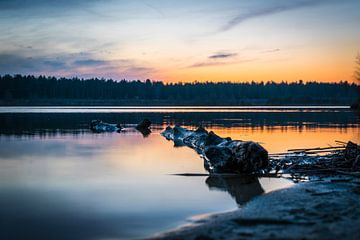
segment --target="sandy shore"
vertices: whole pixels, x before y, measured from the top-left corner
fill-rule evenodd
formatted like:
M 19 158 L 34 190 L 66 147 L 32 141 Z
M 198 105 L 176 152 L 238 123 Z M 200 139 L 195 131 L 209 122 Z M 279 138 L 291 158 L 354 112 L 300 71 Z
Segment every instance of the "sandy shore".
M 214 215 L 205 219 L 201 219 L 190 226 L 186 226 L 154 236 L 151 239 L 267 239 L 360 239 L 360 180 L 357 178 L 352 178 L 338 176 L 315 182 L 300 183 L 290 188 L 277 191 L 258 197 L 248 203 L 243 208 L 233 212 Z

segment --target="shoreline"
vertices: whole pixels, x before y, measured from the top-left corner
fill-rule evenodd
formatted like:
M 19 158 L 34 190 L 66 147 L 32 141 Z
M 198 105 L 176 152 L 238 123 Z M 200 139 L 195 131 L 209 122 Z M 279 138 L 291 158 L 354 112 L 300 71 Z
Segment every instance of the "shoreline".
M 207 218 L 196 221 L 192 225 L 179 226 L 178 228 L 165 232 L 157 234 L 145 239 L 167 239 L 171 240 L 176 239 L 337 239 L 341 237 L 343 239 L 360 239 L 360 182 L 359 178 L 351 177 L 342 175 L 338 175 L 320 180 L 300 183 L 288 188 L 279 190 L 262 195 L 252 200 L 242 208 L 231 212 L 216 214 L 212 214 Z
M 346 106 L 350 108 L 353 102 L 345 101 L 331 101 L 327 102 L 319 101 L 308 102 L 298 101 L 280 101 L 273 102 L 262 99 L 248 99 L 234 100 L 220 101 L 222 102 L 211 100 L 172 100 L 150 99 L 138 99 L 128 100 L 124 99 L 120 100 L 102 99 L 18 99 L 8 100 L 0 99 L 0 106 L 7 107 L 26 107 L 24 106 L 33 107 L 72 107 L 77 106 L 84 107 L 88 106 L 101 107 L 111 106 L 118 107 L 152 107 L 150 106 L 159 107 L 192 107 L 203 106 L 205 107 L 210 106 L 223 107 L 229 106 L 233 107 L 240 106 L 247 106 L 251 107 L 262 106 L 311 106 Z

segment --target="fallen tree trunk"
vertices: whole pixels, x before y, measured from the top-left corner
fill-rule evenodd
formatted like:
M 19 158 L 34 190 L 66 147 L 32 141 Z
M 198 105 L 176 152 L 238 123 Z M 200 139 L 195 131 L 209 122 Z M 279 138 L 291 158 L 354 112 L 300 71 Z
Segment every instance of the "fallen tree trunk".
M 124 128 L 119 124 L 112 124 L 104 122 L 100 120 L 92 120 L 90 124 L 90 129 L 93 131 L 98 133 L 103 132 L 119 132 Z
M 232 140 L 231 138 L 222 138 L 211 131 L 210 133 L 205 129 L 201 127 L 194 131 L 177 126 L 173 127 L 175 128 L 168 127 L 161 133 L 166 139 L 174 141 L 175 146 L 179 146 L 184 145 L 192 148 L 204 158 L 204 165 L 207 170 L 212 173 L 250 173 L 257 172 L 264 169 L 268 166 L 268 153 L 262 146 L 255 142 L 247 141 Z
M 119 124 L 114 124 L 108 123 L 98 120 L 92 120 L 90 124 L 90 129 L 94 132 L 98 133 L 109 132 L 120 132 L 125 129 L 124 127 Z M 141 133 L 144 137 L 148 136 L 151 132 L 150 128 L 151 124 L 151 121 L 147 119 L 144 119 L 143 121 L 136 125 L 135 129 Z

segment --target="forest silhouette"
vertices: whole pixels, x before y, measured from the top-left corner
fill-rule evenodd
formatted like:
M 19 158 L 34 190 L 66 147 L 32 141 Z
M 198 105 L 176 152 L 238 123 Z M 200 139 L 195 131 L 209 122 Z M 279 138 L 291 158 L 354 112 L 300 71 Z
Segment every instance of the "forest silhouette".
M 137 80 L 129 81 L 125 80 L 117 81 L 110 79 L 99 79 L 61 78 L 26 75 L 2 75 L 0 79 L 0 105 L 7 105 L 106 105 L 294 105 L 298 104 L 311 105 L 321 104 L 326 105 L 349 105 L 356 101 L 360 89 L 360 85 L 343 81 L 337 83 L 305 82 L 301 80 L 289 83 L 285 82 L 277 83 L 272 81 L 264 82 L 247 82 L 243 83 L 223 82 L 164 83 L 160 81 L 153 81 L 149 80 L 143 81 Z

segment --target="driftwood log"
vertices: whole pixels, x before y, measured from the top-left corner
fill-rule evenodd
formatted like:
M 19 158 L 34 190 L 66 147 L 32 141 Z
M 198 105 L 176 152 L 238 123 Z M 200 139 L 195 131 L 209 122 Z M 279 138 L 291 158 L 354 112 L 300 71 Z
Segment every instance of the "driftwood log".
M 107 132 L 121 132 L 122 130 L 126 130 L 124 127 L 119 124 L 113 124 L 104 122 L 100 120 L 92 120 L 90 124 L 90 129 L 94 132 L 98 133 Z M 147 119 L 145 119 L 136 125 L 135 129 L 142 133 L 142 134 L 144 137 L 148 136 L 151 132 L 150 128 L 151 124 L 151 121 Z
M 205 128 L 200 127 L 194 131 L 178 126 L 173 127 L 175 128 L 168 127 L 161 133 L 166 139 L 174 141 L 175 146 L 180 146 L 184 145 L 192 148 L 204 158 L 204 163 L 205 169 L 212 173 L 253 173 L 265 169 L 268 165 L 268 153 L 262 146 L 255 142 L 247 141 L 232 140 L 231 138 L 223 138 L 210 131 L 209 133 Z
M 95 132 L 119 132 L 124 128 L 119 124 L 112 124 L 104 122 L 100 120 L 92 120 L 90 124 L 90 129 Z
M 360 177 L 360 146 L 350 141 L 348 143 L 336 141 L 344 145 L 337 147 L 323 147 L 303 149 L 294 149 L 290 150 L 286 153 L 283 153 L 271 155 L 269 163 L 269 172 L 290 174 L 293 180 L 300 180 L 306 179 L 306 176 L 329 176 L 338 174 L 347 175 L 354 177 Z
M 353 169 L 360 169 L 360 146 L 350 141 L 349 141 L 346 146 L 345 150 L 344 151 L 344 156 L 345 160 L 350 161 Z

